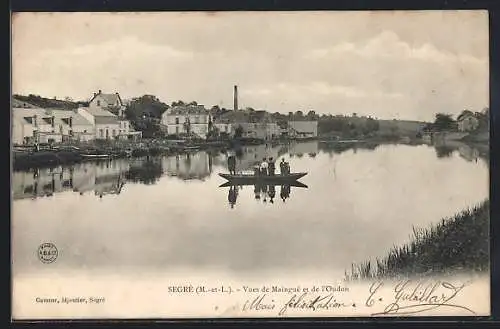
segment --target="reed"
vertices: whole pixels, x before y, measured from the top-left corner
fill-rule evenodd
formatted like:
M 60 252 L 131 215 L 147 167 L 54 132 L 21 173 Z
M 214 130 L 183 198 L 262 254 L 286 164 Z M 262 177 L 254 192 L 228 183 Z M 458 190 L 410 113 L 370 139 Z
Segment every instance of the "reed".
M 385 257 L 366 261 L 356 264 L 352 264 L 350 271 L 345 271 L 345 281 L 370 279 L 406 277 L 413 275 L 428 275 L 464 271 L 470 271 L 481 272 L 489 269 L 489 200 L 485 200 L 477 206 L 463 210 L 451 217 L 446 218 L 426 229 L 414 227 L 410 242 L 402 246 L 394 246 Z

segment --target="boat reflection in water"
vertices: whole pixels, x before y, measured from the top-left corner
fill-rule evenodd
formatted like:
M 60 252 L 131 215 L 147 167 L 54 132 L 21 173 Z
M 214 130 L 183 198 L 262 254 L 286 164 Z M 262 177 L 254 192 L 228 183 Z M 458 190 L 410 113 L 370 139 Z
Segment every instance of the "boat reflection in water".
M 231 208 L 235 206 L 239 195 L 238 191 L 244 186 L 253 185 L 254 189 L 254 196 L 255 200 L 260 201 L 267 203 L 274 204 L 278 196 L 284 204 L 289 197 L 290 199 L 291 187 L 304 188 L 308 188 L 308 186 L 302 183 L 297 181 L 293 181 L 282 185 L 273 183 L 269 183 L 261 184 L 263 183 L 251 184 L 249 183 L 236 185 L 230 182 L 226 182 L 218 187 L 225 188 L 229 187 L 228 192 L 228 201 Z M 277 193 L 277 189 L 279 189 L 279 196 Z

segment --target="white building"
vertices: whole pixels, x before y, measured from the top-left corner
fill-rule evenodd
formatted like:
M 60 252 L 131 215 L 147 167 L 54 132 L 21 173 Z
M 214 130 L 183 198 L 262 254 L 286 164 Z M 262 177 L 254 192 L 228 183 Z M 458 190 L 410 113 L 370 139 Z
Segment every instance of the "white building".
M 204 139 L 207 137 L 209 125 L 209 113 L 203 105 L 182 105 L 178 106 L 175 106 L 169 109 L 162 114 L 161 123 L 166 129 L 168 135 L 194 135 L 200 138 Z
M 479 125 L 479 120 L 471 113 L 466 113 L 468 114 L 460 115 L 457 119 L 458 130 L 462 132 L 468 132 L 473 131 L 477 129 Z
M 53 142 L 57 143 L 69 140 L 87 141 L 94 138 L 94 127 L 92 121 L 81 115 L 76 111 L 57 109 L 45 109 L 33 107 L 27 108 L 12 108 L 12 133 L 11 140 L 14 145 L 18 145 L 38 143 L 49 143 Z
M 125 118 L 125 111 L 126 107 L 118 93 L 103 93 L 100 89 L 99 92 L 94 94 L 89 102 L 89 106 L 83 109 L 92 116 L 96 126 L 96 139 L 125 139 L 140 138 L 143 134 L 140 132 L 134 131 L 129 121 Z
M 318 136 L 318 121 L 288 121 L 288 133 L 289 137 L 295 138 L 297 139 L 314 138 Z

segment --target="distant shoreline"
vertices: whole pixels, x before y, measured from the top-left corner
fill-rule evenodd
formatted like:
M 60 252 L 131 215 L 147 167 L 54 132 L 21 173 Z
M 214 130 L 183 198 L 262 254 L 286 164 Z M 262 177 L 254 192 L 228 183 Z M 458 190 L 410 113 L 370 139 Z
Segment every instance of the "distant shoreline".
M 336 139 L 321 137 L 298 139 L 278 139 L 269 141 L 254 139 L 227 140 L 221 141 L 199 141 L 177 144 L 171 140 L 163 140 L 159 142 L 138 142 L 121 144 L 107 143 L 84 144 L 80 145 L 64 144 L 43 148 L 35 152 L 32 147 L 14 147 L 13 154 L 13 164 L 14 170 L 20 170 L 38 168 L 47 166 L 68 165 L 97 159 L 102 160 L 107 160 L 121 158 L 147 156 L 170 155 L 180 154 L 188 152 L 207 150 L 225 150 L 247 146 L 258 145 L 299 143 L 315 141 L 321 143 L 345 145 L 356 144 L 376 144 L 429 145 L 429 143 L 421 139 L 411 138 L 406 139 L 379 137 L 375 137 L 355 139 Z M 452 141 L 451 144 L 462 143 L 474 147 L 480 148 L 482 152 L 487 152 L 489 148 L 489 142 Z

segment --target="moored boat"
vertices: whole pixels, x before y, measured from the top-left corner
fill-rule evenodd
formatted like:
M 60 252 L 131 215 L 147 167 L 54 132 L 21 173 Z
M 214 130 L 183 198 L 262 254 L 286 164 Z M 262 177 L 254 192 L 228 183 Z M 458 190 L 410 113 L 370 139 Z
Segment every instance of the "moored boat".
M 82 157 L 88 159 L 104 159 L 112 157 L 110 156 L 112 155 L 104 154 L 81 154 Z

